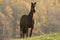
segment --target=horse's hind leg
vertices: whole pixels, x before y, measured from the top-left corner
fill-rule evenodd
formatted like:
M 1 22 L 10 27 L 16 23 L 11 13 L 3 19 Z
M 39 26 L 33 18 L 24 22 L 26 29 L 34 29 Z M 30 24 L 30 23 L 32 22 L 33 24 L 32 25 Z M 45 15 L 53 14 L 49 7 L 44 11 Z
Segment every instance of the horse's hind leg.
M 24 39 L 24 35 L 25 35 L 23 32 L 23 37 Z
M 20 27 L 20 37 L 23 38 L 23 28 Z

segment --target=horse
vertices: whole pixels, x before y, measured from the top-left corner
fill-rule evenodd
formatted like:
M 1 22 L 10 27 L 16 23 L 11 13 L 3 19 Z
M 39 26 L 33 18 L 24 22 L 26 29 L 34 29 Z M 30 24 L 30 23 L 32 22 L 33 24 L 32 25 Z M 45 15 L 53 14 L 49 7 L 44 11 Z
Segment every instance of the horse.
M 21 38 L 24 38 L 25 34 L 27 38 L 28 36 L 28 29 L 31 28 L 29 35 L 29 37 L 31 37 L 34 26 L 34 22 L 33 15 L 36 11 L 35 8 L 36 2 L 31 2 L 31 7 L 30 11 L 28 15 L 23 15 L 20 20 L 20 34 Z

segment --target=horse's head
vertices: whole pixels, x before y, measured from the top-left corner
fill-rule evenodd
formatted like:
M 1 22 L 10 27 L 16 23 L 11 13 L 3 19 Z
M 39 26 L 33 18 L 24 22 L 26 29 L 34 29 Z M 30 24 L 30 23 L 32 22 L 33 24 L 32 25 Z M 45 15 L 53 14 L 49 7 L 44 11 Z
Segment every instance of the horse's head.
M 31 2 L 31 8 L 34 13 L 35 13 L 35 8 L 36 2 L 32 3 L 34 2 Z

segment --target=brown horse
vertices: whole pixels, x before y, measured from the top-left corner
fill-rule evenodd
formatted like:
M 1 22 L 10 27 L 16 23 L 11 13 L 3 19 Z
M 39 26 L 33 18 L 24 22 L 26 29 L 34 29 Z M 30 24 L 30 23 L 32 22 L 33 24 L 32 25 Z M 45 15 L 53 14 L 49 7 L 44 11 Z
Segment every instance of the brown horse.
M 28 29 L 31 28 L 30 33 L 29 37 L 30 36 L 31 38 L 33 27 L 34 29 L 34 24 L 33 13 L 35 13 L 35 8 L 36 2 L 32 3 L 34 2 L 31 2 L 31 9 L 28 15 L 24 15 L 21 17 L 20 24 L 20 30 L 21 38 L 24 38 L 25 34 L 27 38 L 28 36 Z

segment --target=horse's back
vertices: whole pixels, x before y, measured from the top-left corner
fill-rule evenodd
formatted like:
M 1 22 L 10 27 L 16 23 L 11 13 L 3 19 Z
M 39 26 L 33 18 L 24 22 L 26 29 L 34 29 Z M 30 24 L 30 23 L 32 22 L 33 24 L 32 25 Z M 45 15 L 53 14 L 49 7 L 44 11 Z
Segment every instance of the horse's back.
M 20 20 L 20 26 L 23 25 L 21 26 L 25 26 L 29 23 L 27 22 L 28 20 L 27 15 L 23 15 Z

